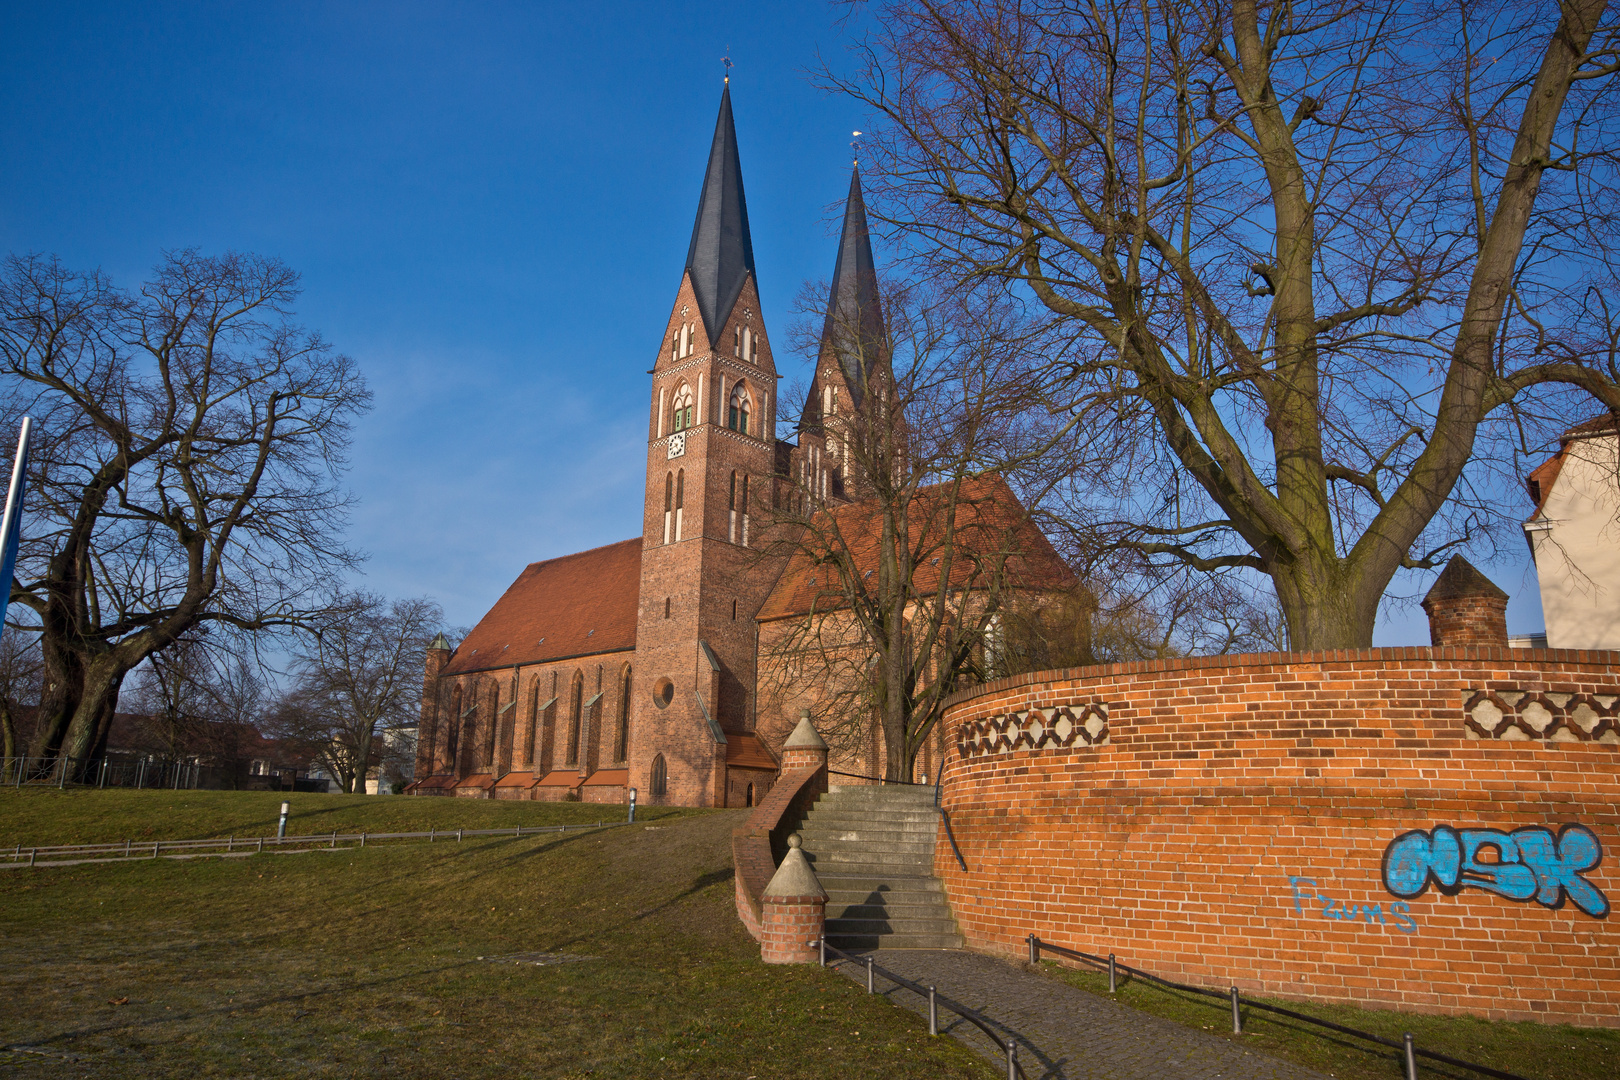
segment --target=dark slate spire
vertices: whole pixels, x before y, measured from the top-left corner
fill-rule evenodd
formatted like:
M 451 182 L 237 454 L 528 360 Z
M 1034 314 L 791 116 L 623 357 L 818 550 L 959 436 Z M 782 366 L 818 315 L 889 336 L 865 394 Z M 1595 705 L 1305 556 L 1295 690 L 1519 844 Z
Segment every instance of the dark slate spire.
M 879 301 L 876 276 L 862 189 L 857 165 L 852 175 L 832 282 L 828 312 L 822 337 L 823 349 L 831 346 L 841 365 L 855 406 L 860 404 L 865 382 L 862 361 L 868 370 L 877 362 L 885 346 L 885 330 Z
M 728 83 L 723 94 L 685 268 L 689 272 L 710 343 L 717 342 L 724 324 L 736 302 L 746 278 L 754 273 L 754 261 Z

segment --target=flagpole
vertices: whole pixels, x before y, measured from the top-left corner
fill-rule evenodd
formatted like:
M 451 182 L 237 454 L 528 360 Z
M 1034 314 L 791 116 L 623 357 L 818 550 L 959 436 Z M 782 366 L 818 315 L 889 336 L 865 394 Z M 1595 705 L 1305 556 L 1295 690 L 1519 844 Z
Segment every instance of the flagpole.
M 3 633 L 4 619 L 8 607 L 20 540 L 20 521 L 22 514 L 32 423 L 31 417 L 25 416 L 22 420 L 17 449 L 3 517 L 0 521 L 0 633 Z

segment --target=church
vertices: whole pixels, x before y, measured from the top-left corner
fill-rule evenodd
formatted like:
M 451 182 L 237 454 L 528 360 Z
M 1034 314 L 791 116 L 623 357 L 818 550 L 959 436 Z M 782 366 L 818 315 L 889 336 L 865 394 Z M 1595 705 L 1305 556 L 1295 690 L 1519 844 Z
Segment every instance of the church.
M 770 555 L 761 541 L 777 507 L 808 498 L 818 513 L 859 513 L 859 484 L 842 461 L 835 416 L 859 403 L 874 368 L 854 355 L 882 358 L 884 327 L 858 169 L 853 173 L 835 260 L 827 324 L 795 442 L 776 438 L 779 376 L 760 304 L 729 85 L 725 86 L 682 278 L 651 371 L 642 534 L 607 546 L 530 564 L 455 649 L 441 635 L 427 651 L 413 794 L 623 803 L 634 789 L 642 803 L 711 807 L 755 805 L 777 777 L 780 747 L 817 688 L 782 691 L 792 680 L 768 678 L 772 655 L 761 651 L 761 631 L 805 617 L 815 577 L 803 560 Z M 1024 565 L 1059 585 L 1073 576 L 1036 528 L 1023 526 Z M 835 753 L 834 768 L 859 776 L 882 772 L 877 733 L 866 748 Z M 994 499 L 1017 508 L 1011 489 L 994 478 L 975 481 Z M 918 765 L 944 760 L 944 732 L 938 731 Z M 848 327 L 860 339 L 852 350 L 834 327 Z

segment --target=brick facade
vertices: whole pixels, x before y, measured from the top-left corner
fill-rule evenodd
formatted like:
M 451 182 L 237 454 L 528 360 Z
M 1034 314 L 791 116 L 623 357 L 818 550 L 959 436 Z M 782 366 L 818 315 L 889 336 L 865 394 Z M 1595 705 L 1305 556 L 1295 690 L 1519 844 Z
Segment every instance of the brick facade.
M 945 719 L 957 742 L 942 800 L 968 867 L 961 872 L 943 836 L 935 860 L 961 929 L 973 947 L 1019 956 L 1026 933 L 1090 952 L 1109 953 L 1165 977 L 1283 997 L 1620 1027 L 1620 920 L 1608 917 L 1608 903 L 1620 898 L 1620 873 L 1600 849 L 1620 844 L 1620 653 L 1478 648 L 1406 648 L 1205 658 L 1066 670 L 1000 681 L 954 700 Z

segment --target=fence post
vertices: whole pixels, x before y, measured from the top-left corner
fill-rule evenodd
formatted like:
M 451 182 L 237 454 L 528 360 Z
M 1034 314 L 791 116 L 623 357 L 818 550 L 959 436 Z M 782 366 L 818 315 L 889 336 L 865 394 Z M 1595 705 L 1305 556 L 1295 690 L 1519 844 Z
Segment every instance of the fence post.
M 1007 1068 L 1007 1080 L 1018 1080 L 1017 1045 L 1010 1037 L 1006 1044 Z
M 1028 957 L 1028 964 L 1035 967 L 1038 964 L 1040 951 L 1039 940 L 1033 933 L 1029 933 L 1026 938 Z
M 436 836 L 436 827 L 430 826 L 430 843 L 435 842 Z
M 263 842 L 264 838 L 260 837 L 258 840 L 257 849 L 257 853 L 262 853 L 263 849 Z
M 234 851 L 234 836 L 228 836 L 227 847 L 228 853 Z
M 458 843 L 462 841 L 463 837 L 463 829 L 458 828 L 457 833 L 457 839 Z
M 1233 985 L 1230 989 L 1230 1001 L 1233 1030 L 1233 1034 L 1243 1034 L 1242 1028 L 1239 997 L 1239 989 Z
M 334 829 L 331 835 L 329 847 L 335 849 L 336 843 L 336 833 Z
M 1403 1034 L 1404 1063 L 1405 1080 L 1417 1080 L 1418 1076 L 1415 1055 L 1414 1042 L 1412 1033 L 1408 1032 Z
M 131 847 L 132 841 L 127 839 L 126 840 L 124 854 L 126 858 L 130 856 L 131 852 Z
M 31 849 L 29 866 L 32 867 L 35 865 L 35 861 L 37 854 L 37 849 Z
M 58 771 L 58 785 L 59 789 L 65 788 L 65 781 L 67 773 L 72 767 L 74 759 L 71 757 L 67 757 L 63 765 Z
M 928 1004 L 929 1032 L 931 1036 L 938 1036 L 937 1008 L 937 995 L 936 988 L 931 985 L 928 989 Z
M 820 966 L 825 968 L 826 964 L 826 939 L 824 935 L 818 938 Z
M 868 954 L 867 961 L 867 990 L 869 994 L 874 993 L 874 960 L 872 956 Z
M 1108 967 L 1109 993 L 1114 995 L 1117 991 L 1116 976 L 1116 963 L 1114 953 L 1108 954 Z

